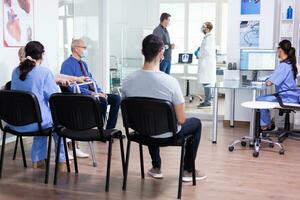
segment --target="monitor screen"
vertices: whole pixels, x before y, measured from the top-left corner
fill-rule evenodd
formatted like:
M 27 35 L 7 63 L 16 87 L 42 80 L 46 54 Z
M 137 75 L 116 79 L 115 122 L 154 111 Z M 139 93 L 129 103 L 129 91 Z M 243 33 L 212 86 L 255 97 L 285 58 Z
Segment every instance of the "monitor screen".
M 193 59 L 193 54 L 185 53 L 180 53 L 178 59 L 178 63 L 192 63 Z
M 243 70 L 275 70 L 275 69 L 277 65 L 277 55 L 276 51 L 272 50 L 250 49 L 252 50 L 242 49 L 240 55 L 240 69 Z

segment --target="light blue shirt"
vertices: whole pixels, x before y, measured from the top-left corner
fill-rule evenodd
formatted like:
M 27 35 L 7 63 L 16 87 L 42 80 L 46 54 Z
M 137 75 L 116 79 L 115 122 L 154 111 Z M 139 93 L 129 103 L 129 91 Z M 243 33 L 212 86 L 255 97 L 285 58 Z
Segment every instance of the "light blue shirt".
M 50 110 L 49 105 L 49 100 L 50 96 L 54 93 L 60 92 L 59 88 L 56 84 L 54 76 L 51 71 L 47 68 L 40 66 L 35 66 L 27 75 L 25 80 L 23 81 L 19 79 L 19 69 L 17 68 L 13 71 L 12 76 L 11 89 L 14 90 L 28 91 L 34 93 L 37 98 L 39 103 L 42 116 L 42 128 L 48 128 L 52 126 L 52 119 Z M 25 126 L 13 126 L 9 125 L 11 129 L 21 132 L 37 131 L 38 127 L 37 123 L 33 123 Z
M 122 94 L 122 97 L 126 98 L 127 97 L 146 97 L 166 100 L 170 101 L 174 106 L 181 104 L 185 102 L 180 86 L 177 80 L 171 76 L 163 72 L 159 71 L 158 72 L 145 70 L 139 70 L 127 76 L 123 81 L 121 90 Z M 171 137 L 173 133 L 163 133 L 163 134 L 151 137 L 158 138 L 164 138 Z M 181 126 L 178 124 L 177 132 L 181 131 Z
M 292 65 L 286 62 L 281 62 L 274 72 L 273 72 L 267 80 L 271 81 L 275 86 L 276 92 L 280 92 L 286 90 L 297 89 L 297 84 L 292 69 Z M 299 100 L 300 92 L 298 91 L 288 91 L 280 94 L 284 102 L 291 103 L 300 103 Z

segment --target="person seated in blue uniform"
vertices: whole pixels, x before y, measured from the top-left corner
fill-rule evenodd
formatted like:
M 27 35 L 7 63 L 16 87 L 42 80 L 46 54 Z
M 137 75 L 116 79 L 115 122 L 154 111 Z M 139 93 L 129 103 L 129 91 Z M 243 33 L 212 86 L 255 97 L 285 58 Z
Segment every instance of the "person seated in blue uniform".
M 85 42 L 81 39 L 73 39 L 71 46 L 72 55 L 66 60 L 62 64 L 60 73 L 63 74 L 73 76 L 86 76 L 93 80 L 92 74 L 90 73 L 87 64 L 81 59 L 87 57 L 87 47 Z M 110 109 L 106 127 L 106 129 L 111 129 L 115 128 L 117 121 L 121 98 L 119 95 L 111 94 L 107 94 L 102 91 L 100 87 L 96 83 L 96 88 L 92 85 L 86 85 L 80 86 L 80 90 L 82 94 L 91 95 L 99 95 L 100 99 L 100 106 L 103 113 L 103 118 L 106 115 L 107 105 L 110 105 Z
M 44 46 L 39 42 L 35 41 L 31 41 L 24 48 L 25 52 L 25 56 L 19 66 L 15 68 L 12 74 L 11 87 L 12 90 L 18 90 L 27 91 L 31 92 L 35 94 L 38 100 L 40 106 L 42 117 L 42 128 L 44 129 L 52 127 L 52 119 L 48 101 L 49 101 L 50 96 L 54 93 L 60 92 L 59 88 L 56 84 L 54 76 L 48 68 L 41 66 L 42 61 L 44 52 Z M 45 167 L 45 161 L 47 154 L 47 137 L 35 136 L 33 140 L 31 152 L 31 156 L 33 164 L 33 168 L 41 168 Z M 11 129 L 21 132 L 30 132 L 38 130 L 38 125 L 35 123 L 24 126 L 15 126 L 9 125 Z M 59 156 L 60 160 L 60 167 L 64 167 L 65 157 L 63 143 L 61 143 L 60 154 Z M 53 136 L 56 143 L 57 143 L 57 136 L 54 132 Z
M 300 103 L 299 100 L 300 94 L 297 90 L 297 81 L 296 83 L 298 72 L 297 66 L 296 51 L 292 46 L 291 42 L 287 40 L 284 40 L 279 43 L 278 52 L 278 56 L 280 60 L 279 66 L 276 69 L 269 77 L 266 81 L 266 85 L 269 86 L 275 85 L 276 92 L 282 92 L 280 95 L 284 103 Z M 261 116 L 260 120 L 261 130 L 271 130 L 275 128 L 271 121 L 270 112 L 268 109 L 261 109 L 260 112 Z M 277 102 L 276 96 L 271 95 L 264 95 L 266 96 L 261 96 L 257 98 L 258 101 L 262 101 Z

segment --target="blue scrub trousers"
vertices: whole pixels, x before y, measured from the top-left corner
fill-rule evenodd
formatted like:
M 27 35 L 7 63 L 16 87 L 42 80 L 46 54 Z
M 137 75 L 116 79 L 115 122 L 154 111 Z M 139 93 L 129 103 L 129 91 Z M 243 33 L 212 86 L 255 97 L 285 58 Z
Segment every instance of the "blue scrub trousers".
M 48 142 L 48 137 L 42 136 L 35 136 L 33 139 L 32 147 L 31 152 L 32 162 L 37 162 L 43 160 L 45 160 L 47 157 L 47 149 L 48 145 L 47 140 Z M 63 140 L 61 140 L 61 142 L 60 152 L 59 158 L 60 162 L 64 162 L 66 160 L 65 155 Z M 58 139 L 57 134 L 55 133 L 53 133 L 53 138 L 55 142 L 55 146 L 57 145 Z M 56 154 L 56 151 L 55 152 Z
M 165 74 L 170 74 L 171 66 L 171 60 L 167 59 L 163 59 L 160 64 L 160 71 L 167 73 Z
M 260 109 L 260 126 L 266 127 L 267 126 L 271 125 L 271 121 L 270 110 L 268 109 Z M 278 102 L 275 96 L 271 95 L 263 95 L 265 96 L 260 96 L 255 99 L 258 101 L 263 101 L 274 102 Z

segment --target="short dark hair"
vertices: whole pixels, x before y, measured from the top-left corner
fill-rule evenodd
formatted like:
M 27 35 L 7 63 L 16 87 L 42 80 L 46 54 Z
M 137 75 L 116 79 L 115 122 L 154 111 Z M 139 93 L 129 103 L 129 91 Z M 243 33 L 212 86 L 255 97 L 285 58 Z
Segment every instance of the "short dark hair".
M 167 13 L 162 13 L 160 18 L 160 22 L 164 22 L 162 21 L 167 20 L 170 16 L 171 18 L 171 15 Z
M 164 44 L 161 38 L 155 35 L 151 34 L 147 36 L 146 36 L 143 41 L 142 44 L 142 50 L 144 57 L 145 55 L 145 60 L 146 62 L 150 62 L 154 60 L 154 59 L 162 49 L 164 46 Z
M 204 23 L 206 27 L 207 28 L 211 31 L 213 28 L 213 24 L 210 22 L 206 22 Z

